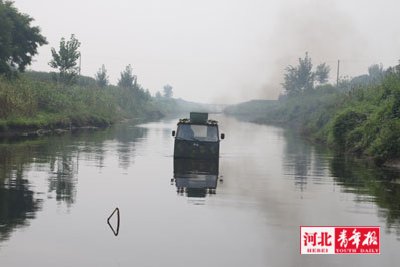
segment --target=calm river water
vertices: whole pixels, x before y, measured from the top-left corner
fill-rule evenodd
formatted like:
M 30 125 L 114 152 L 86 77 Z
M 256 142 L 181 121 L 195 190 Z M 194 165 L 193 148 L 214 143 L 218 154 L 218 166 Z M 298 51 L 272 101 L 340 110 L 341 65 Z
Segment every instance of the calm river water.
M 216 190 L 193 193 L 178 191 L 173 179 L 173 139 L 170 131 L 176 128 L 176 119 L 137 125 L 124 123 L 106 130 L 80 132 L 58 136 L 45 137 L 32 140 L 4 141 L 0 142 L 0 266 L 230 266 L 397 266 L 400 260 L 400 172 L 371 168 L 361 162 L 339 156 L 325 149 L 311 145 L 280 128 L 237 121 L 233 118 L 211 115 L 220 121 L 220 127 L 227 137 L 221 143 L 221 153 Z M 299 225 L 339 226 L 344 225 L 381 226 L 381 255 L 299 255 Z M 106 220 L 117 206 L 120 210 L 121 222 L 118 236 L 114 236 Z M 116 226 L 116 217 L 112 216 L 110 224 Z

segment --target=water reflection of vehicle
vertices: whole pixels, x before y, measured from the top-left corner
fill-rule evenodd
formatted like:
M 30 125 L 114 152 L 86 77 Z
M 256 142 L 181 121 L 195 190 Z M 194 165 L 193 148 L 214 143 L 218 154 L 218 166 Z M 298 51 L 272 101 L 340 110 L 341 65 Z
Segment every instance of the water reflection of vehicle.
M 180 119 L 177 125 L 177 132 L 173 131 L 171 135 L 175 136 L 174 149 L 174 158 L 210 159 L 214 159 L 219 157 L 219 145 L 220 141 L 219 136 L 218 122 L 214 120 L 208 120 L 208 113 L 190 112 L 190 119 Z M 224 134 L 221 134 L 221 139 L 224 139 Z
M 187 197 L 204 198 L 208 194 L 215 194 L 217 186 L 218 180 L 219 159 L 207 160 L 179 159 L 174 158 L 174 179 L 178 194 L 179 193 L 186 193 Z

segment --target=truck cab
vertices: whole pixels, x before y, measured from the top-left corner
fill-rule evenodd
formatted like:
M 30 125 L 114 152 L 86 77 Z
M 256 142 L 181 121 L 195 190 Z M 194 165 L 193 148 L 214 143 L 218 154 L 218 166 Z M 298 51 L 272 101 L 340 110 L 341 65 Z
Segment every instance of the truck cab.
M 177 130 L 172 132 L 172 136 L 175 136 L 174 147 L 174 158 L 204 159 L 219 159 L 219 147 L 220 139 L 224 139 L 224 134 L 219 135 L 218 123 L 217 121 L 208 119 L 208 113 L 190 112 L 190 119 L 180 119 L 177 125 Z

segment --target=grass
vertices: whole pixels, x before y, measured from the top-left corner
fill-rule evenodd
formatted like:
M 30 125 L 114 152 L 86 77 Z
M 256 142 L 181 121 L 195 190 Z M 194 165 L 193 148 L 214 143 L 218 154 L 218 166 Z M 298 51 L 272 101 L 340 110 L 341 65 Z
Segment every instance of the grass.
M 95 80 L 89 77 L 81 77 L 76 85 L 68 86 L 52 82 L 52 73 L 38 72 L 30 72 L 20 75 L 19 79 L 9 80 L 0 76 L 0 136 L 2 133 L 41 129 L 66 128 L 88 126 L 105 127 L 123 119 L 135 119 L 154 120 L 173 113 L 187 113 L 191 110 L 204 110 L 208 108 L 204 105 L 179 99 L 160 97 L 152 97 L 149 92 L 139 85 L 133 88 L 123 88 L 111 85 L 103 88 L 96 86 Z
M 0 130 L 13 130 L 43 128 L 64 127 L 68 125 L 81 126 L 87 125 L 100 126 L 109 125 L 117 119 L 116 106 L 115 101 L 110 93 L 105 90 L 99 90 L 98 88 L 82 87 L 77 86 L 73 87 L 65 87 L 49 82 L 34 81 L 26 79 L 21 79 L 10 81 L 0 78 Z

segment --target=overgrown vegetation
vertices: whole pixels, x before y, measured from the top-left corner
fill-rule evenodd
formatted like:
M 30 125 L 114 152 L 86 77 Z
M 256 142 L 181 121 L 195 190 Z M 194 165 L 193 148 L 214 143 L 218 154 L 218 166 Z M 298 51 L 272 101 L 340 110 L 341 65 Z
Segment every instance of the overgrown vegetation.
M 328 84 L 315 86 L 306 90 L 295 90 L 296 94 L 290 93 L 276 101 L 265 101 L 249 102 L 227 108 L 225 112 L 229 114 L 252 116 L 252 122 L 278 124 L 297 128 L 306 138 L 325 143 L 343 152 L 348 152 L 373 158 L 377 164 L 387 164 L 400 159 L 400 66 L 392 67 L 384 71 L 380 65 L 374 65 L 369 68 L 369 74 L 357 77 L 350 80 L 342 80 L 337 87 Z
M 27 129 L 50 128 L 63 128 L 73 126 L 82 126 L 86 125 L 101 126 L 108 125 L 116 119 L 116 104 L 111 94 L 104 90 L 99 90 L 96 88 L 88 88 L 77 86 L 67 87 L 48 82 L 33 81 L 25 78 L 10 81 L 1 77 L 0 82 L 0 127 L 1 131 Z
M 87 126 L 96 126 L 100 127 L 109 125 L 119 120 L 127 118 L 156 119 L 172 113 L 186 112 L 191 109 L 204 110 L 206 106 L 178 99 L 161 97 L 160 98 L 152 97 L 148 91 L 144 89 L 137 83 L 129 87 L 122 87 L 110 85 L 100 87 L 92 77 L 79 77 L 76 85 L 67 85 L 52 81 L 52 73 L 38 72 L 27 72 L 22 74 L 20 78 L 10 80 L 4 77 L 0 77 L 0 132 L 43 129 L 65 128 Z

